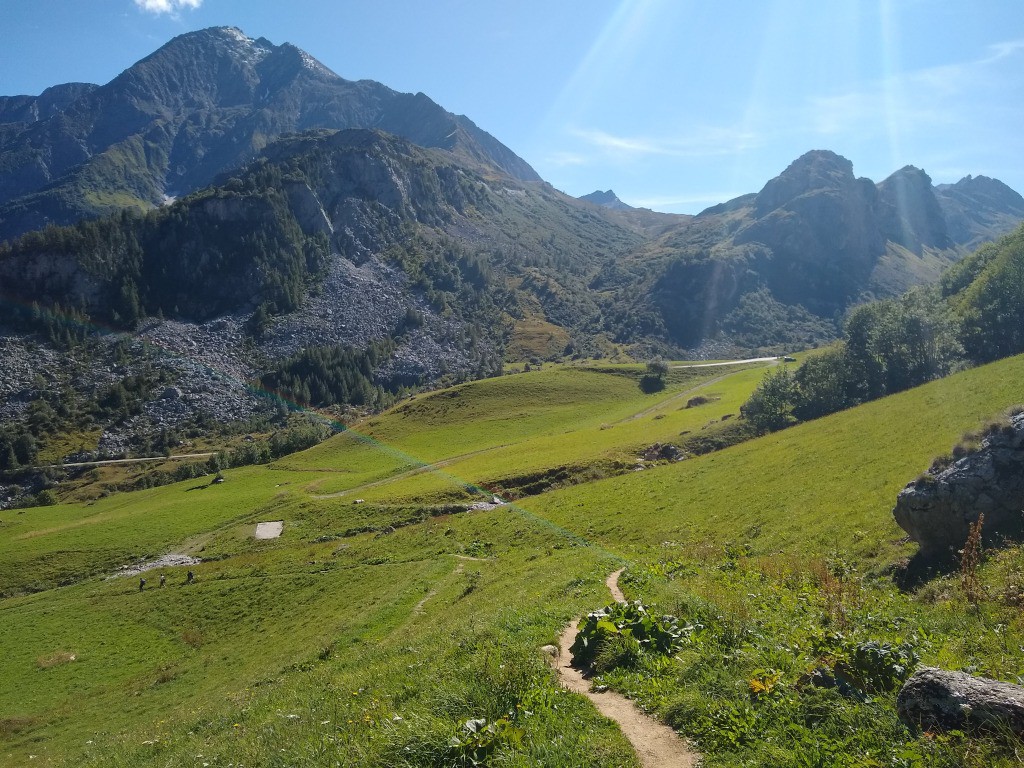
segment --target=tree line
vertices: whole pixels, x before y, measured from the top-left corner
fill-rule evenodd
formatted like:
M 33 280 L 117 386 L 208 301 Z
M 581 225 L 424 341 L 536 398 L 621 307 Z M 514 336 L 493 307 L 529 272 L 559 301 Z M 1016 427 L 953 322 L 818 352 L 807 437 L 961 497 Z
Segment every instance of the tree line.
M 852 310 L 846 323 L 843 342 L 805 360 L 795 371 L 785 367 L 770 371 L 741 410 L 747 421 L 760 433 L 777 430 L 800 421 L 816 418 L 925 383 L 971 365 L 979 364 L 1024 352 L 1024 224 L 1013 233 L 983 247 L 948 270 L 936 286 L 915 288 L 900 298 L 869 303 Z

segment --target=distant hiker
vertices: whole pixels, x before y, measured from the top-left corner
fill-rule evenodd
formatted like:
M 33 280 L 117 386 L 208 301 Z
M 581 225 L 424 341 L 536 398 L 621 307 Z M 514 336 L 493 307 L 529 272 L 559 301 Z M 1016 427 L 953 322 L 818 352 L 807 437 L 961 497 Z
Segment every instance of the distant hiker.
M 166 576 L 163 574 L 161 574 L 160 579 L 160 584 L 159 584 L 161 588 L 165 586 L 166 580 Z
M 145 587 L 146 581 L 144 578 L 140 578 L 139 587 L 139 591 L 141 592 L 143 591 Z
M 194 579 L 194 575 L 192 571 L 190 569 L 187 573 L 187 576 L 186 583 L 192 583 Z

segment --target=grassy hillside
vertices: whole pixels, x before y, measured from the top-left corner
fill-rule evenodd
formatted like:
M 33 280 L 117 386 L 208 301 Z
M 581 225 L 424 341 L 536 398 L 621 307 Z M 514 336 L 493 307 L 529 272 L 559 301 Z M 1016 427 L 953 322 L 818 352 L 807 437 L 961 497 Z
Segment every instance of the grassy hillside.
M 1010 765 L 997 743 L 917 739 L 894 720 L 891 691 L 856 701 L 798 684 L 828 637 L 835 658 L 852 642 L 911 642 L 921 659 L 1013 679 L 1024 672 L 1016 647 L 1024 642 L 1024 628 L 1001 595 L 1024 566 L 1016 549 L 992 558 L 982 572 L 992 598 L 971 613 L 955 578 L 938 579 L 915 595 L 898 593 L 886 570 L 910 552 L 889 514 L 896 492 L 967 429 L 1021 399 L 1024 359 L 1019 356 L 713 454 L 634 471 L 639 448 L 721 428 L 760 380 L 764 368 L 672 370 L 664 392 L 642 394 L 637 368 L 561 368 L 476 382 L 411 400 L 314 448 L 266 466 L 227 471 L 223 485 L 199 480 L 72 505 L 0 513 L 0 710 L 0 765 L 53 765 L 462 765 L 470 755 L 489 752 L 489 765 L 633 766 L 628 744 L 581 698 L 562 692 L 536 649 L 553 640 L 566 621 L 607 601 L 603 577 L 626 564 L 626 592 L 690 623 L 687 646 L 674 663 L 646 655 L 607 670 L 603 678 L 697 740 L 710 765 Z M 192 553 L 201 563 L 150 570 L 142 593 L 136 577 L 103 578 L 125 563 L 170 552 Z M 480 485 L 516 488 L 525 498 L 494 509 L 462 512 Z M 285 520 L 283 537 L 265 542 L 251 538 L 261 520 Z M 470 736 L 462 724 L 482 717 L 495 724 L 495 737 Z M 748 684 L 771 679 L 772 696 L 751 696 Z
M 625 554 L 646 550 L 667 539 L 723 543 L 750 543 L 757 553 L 851 551 L 850 534 L 858 530 L 861 543 L 851 549 L 859 558 L 890 560 L 899 554 L 890 540 L 904 536 L 888 514 L 900 489 L 926 469 L 934 457 L 947 453 L 960 436 L 1007 407 L 1024 399 L 1024 356 L 966 371 L 918 388 L 745 443 L 700 459 L 551 494 L 523 503 L 532 512 L 562 524 L 583 516 L 593 537 Z

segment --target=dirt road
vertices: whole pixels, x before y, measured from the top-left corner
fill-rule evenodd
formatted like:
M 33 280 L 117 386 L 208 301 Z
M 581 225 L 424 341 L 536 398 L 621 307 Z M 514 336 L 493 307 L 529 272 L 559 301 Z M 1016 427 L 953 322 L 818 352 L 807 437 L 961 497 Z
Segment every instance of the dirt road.
M 759 357 L 740 360 L 726 361 L 709 363 L 672 365 L 670 369 L 682 369 L 703 368 L 725 366 L 730 366 L 761 362 L 777 362 L 782 359 L 778 357 Z
M 86 462 L 73 462 L 58 464 L 44 465 L 44 468 L 58 468 L 98 466 L 148 462 L 157 462 L 178 460 L 196 458 L 207 458 L 215 455 L 214 451 L 197 453 L 166 456 L 102 460 Z

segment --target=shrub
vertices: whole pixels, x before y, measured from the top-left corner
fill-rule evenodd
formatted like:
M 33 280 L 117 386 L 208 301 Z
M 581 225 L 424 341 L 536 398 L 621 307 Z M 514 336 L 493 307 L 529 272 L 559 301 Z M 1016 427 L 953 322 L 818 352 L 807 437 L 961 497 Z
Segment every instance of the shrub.
M 575 662 L 582 665 L 592 665 L 600 654 L 606 663 L 615 658 L 630 659 L 630 646 L 620 638 L 630 638 L 636 642 L 635 650 L 666 654 L 670 654 L 681 648 L 685 641 L 684 631 L 678 626 L 678 620 L 673 616 L 653 617 L 639 600 L 625 603 L 616 603 L 591 613 L 586 617 L 570 650 Z M 609 650 L 603 651 L 604 646 L 613 642 L 617 644 Z
M 665 388 L 665 382 L 662 377 L 649 374 L 646 374 L 640 379 L 639 386 L 642 392 L 646 394 L 652 394 L 660 391 Z
M 830 682 L 844 695 L 865 699 L 868 694 L 895 691 L 910 675 L 919 662 L 919 657 L 912 645 L 908 643 L 893 644 L 876 640 L 854 641 L 841 633 L 830 633 L 818 637 L 814 643 L 815 649 L 826 660 L 830 662 L 832 680 Z M 813 674 L 812 678 L 822 676 Z
M 647 374 L 658 378 L 662 378 L 669 373 L 669 366 L 662 358 L 656 357 L 647 363 L 646 368 Z
M 484 765 L 493 751 L 503 743 L 516 745 L 521 742 L 525 732 L 511 722 L 509 718 L 503 717 L 490 722 L 485 718 L 470 719 L 462 724 L 459 734 L 452 737 L 449 743 L 449 758 L 453 766 L 471 766 Z
M 631 635 L 623 634 L 615 634 L 600 643 L 594 658 L 593 665 L 596 672 L 604 673 L 617 668 L 635 668 L 639 661 L 641 656 L 641 647 L 639 641 Z
M 36 506 L 51 506 L 58 503 L 58 499 L 52 490 L 48 489 L 45 489 L 36 494 L 34 502 Z

